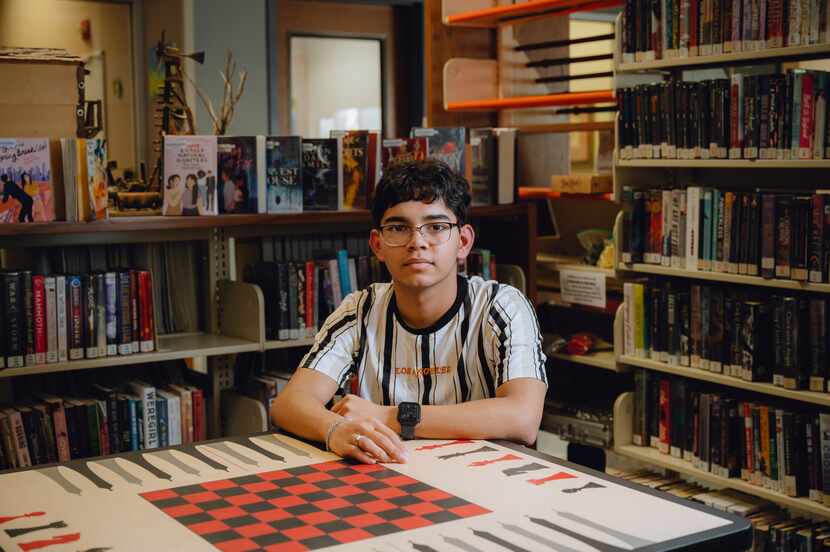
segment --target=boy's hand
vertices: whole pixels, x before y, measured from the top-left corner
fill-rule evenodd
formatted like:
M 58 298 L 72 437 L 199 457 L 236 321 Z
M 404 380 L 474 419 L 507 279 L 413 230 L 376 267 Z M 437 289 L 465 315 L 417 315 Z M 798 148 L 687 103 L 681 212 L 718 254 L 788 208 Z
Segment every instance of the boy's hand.
M 375 418 L 390 428 L 394 428 L 397 424 L 395 407 L 379 405 L 352 394 L 348 394 L 333 405 L 331 411 L 349 419 L 370 418 Z
M 399 436 L 387 426 L 376 418 L 366 417 L 357 419 L 350 418 L 336 427 L 329 439 L 329 450 L 342 457 L 349 457 L 368 464 L 393 462 L 404 463 L 408 458 L 408 453 Z

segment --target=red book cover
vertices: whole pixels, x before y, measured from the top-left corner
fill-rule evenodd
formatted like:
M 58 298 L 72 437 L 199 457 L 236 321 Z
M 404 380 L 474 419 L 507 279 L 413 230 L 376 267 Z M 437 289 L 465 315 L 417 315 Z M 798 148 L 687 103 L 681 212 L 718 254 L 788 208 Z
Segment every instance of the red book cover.
M 138 292 L 140 339 L 140 352 L 152 352 L 155 348 L 154 316 L 153 305 L 153 294 L 151 273 L 146 270 L 138 270 L 139 288 Z
M 690 11 L 688 27 L 689 27 L 689 42 L 690 56 L 694 51 L 696 56 L 699 52 L 700 22 L 700 0 L 689 0 L 689 11 Z
M 800 135 L 799 142 L 799 159 L 811 159 L 813 150 L 812 143 L 814 133 L 814 107 L 813 84 L 814 77 L 812 73 L 807 72 L 803 74 L 802 86 Z
M 130 270 L 130 306 L 129 310 L 131 319 L 130 322 L 132 342 L 131 343 L 131 349 L 132 353 L 136 353 L 140 352 L 140 328 L 139 299 L 139 289 L 138 272 L 135 270 Z
M 753 436 L 751 403 L 745 402 L 742 403 L 743 409 L 742 413 L 744 420 L 745 460 L 746 470 L 748 474 L 752 474 L 754 471 Z
M 65 410 L 61 399 L 54 397 L 44 398 L 51 413 L 55 438 L 58 461 L 65 462 L 71 459 Z
M 782 47 L 784 44 L 783 36 L 784 32 L 784 0 L 767 0 L 768 13 L 767 18 L 766 47 L 771 48 Z
M 310 260 L 305 262 L 305 270 L 306 274 L 305 283 L 305 303 L 306 307 L 305 312 L 305 319 L 307 334 L 310 338 L 315 331 L 314 308 L 314 291 L 316 283 L 314 279 L 315 263 Z
M 659 435 L 660 443 L 659 448 L 660 452 L 668 455 L 670 448 L 670 385 L 670 381 L 664 378 L 660 383 L 659 406 L 660 404 Z
M 190 387 L 192 397 L 193 435 L 194 442 L 203 441 L 207 439 L 206 430 L 206 415 L 203 391 L 195 387 Z
M 111 454 L 111 449 L 109 435 L 108 413 L 107 408 L 106 401 L 96 401 L 96 407 L 98 408 L 99 426 L 99 440 L 102 457 L 103 456 Z
M 47 344 L 46 323 L 45 279 L 44 275 L 32 275 L 33 304 L 34 327 L 35 339 L 35 359 L 37 364 L 41 364 L 46 363 Z
M 415 138 L 405 138 L 399 139 L 383 140 L 382 145 L 382 164 L 384 171 L 391 165 L 395 163 L 418 160 L 423 160 L 427 158 L 428 146 L 426 137 L 419 137 Z

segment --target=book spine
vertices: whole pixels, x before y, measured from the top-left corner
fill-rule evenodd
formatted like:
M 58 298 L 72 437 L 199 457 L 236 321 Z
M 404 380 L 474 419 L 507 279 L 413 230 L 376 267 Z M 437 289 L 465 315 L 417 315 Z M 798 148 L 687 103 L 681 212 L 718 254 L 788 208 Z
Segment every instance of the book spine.
M 135 270 L 129 270 L 130 292 L 129 314 L 130 320 L 130 337 L 131 353 L 137 353 L 141 352 L 141 341 L 140 337 L 141 325 L 139 308 L 140 294 L 139 271 Z
M 5 364 L 7 368 L 24 367 L 26 348 L 26 330 L 24 316 L 25 308 L 19 272 L 8 272 L 1 275 L 3 287 L 2 298 L 4 311 L 3 315 L 5 319 L 5 351 L 6 359 Z
M 69 305 L 68 310 L 69 336 L 69 360 L 75 360 L 84 358 L 84 318 L 83 287 L 81 278 L 78 276 L 67 276 L 68 298 Z
M 151 352 L 155 350 L 155 325 L 153 301 L 153 295 L 152 276 L 149 270 L 140 270 L 138 273 L 139 284 L 138 295 L 138 301 L 140 316 L 140 352 Z
M 792 239 L 792 226 L 793 208 L 792 197 L 788 195 L 780 195 L 776 197 L 777 231 L 775 269 L 775 274 L 777 278 L 788 279 L 791 275 Z
M 131 303 L 132 302 L 131 291 L 130 273 L 126 271 L 122 271 L 115 274 L 117 282 L 115 293 L 116 311 L 116 353 L 122 355 L 127 355 L 132 354 L 132 326 Z
M 45 277 L 41 275 L 33 275 L 32 279 L 33 299 L 33 308 L 35 343 L 35 361 L 38 365 L 46 363 L 46 355 L 48 346 L 47 339 L 46 314 L 46 304 Z
M 800 129 L 798 145 L 798 159 L 811 159 L 813 151 L 813 143 L 812 145 L 814 131 L 813 127 L 814 121 L 814 104 L 813 87 L 814 81 L 812 72 L 807 72 L 802 75 L 801 100 L 800 123 Z
M 761 276 L 766 279 L 771 279 L 775 277 L 775 233 L 776 215 L 775 208 L 776 196 L 773 194 L 763 194 L 762 199 L 761 246 Z
M 23 271 L 21 275 L 24 311 L 23 315 L 26 329 L 25 365 L 30 366 L 36 364 L 36 350 L 34 326 L 34 309 L 33 298 L 32 275 L 30 271 Z M 2 344 L 0 345 L 0 358 L 4 356 Z M 0 368 L 4 367 L 2 361 L 0 361 Z M 0 325 L 1 330 L 4 325 Z
M 105 280 L 105 303 L 106 351 L 106 356 L 116 356 L 118 353 L 118 322 L 119 318 L 118 303 L 118 295 L 117 274 L 114 272 L 107 272 L 103 275 Z
M 96 273 L 94 277 L 96 289 L 96 297 L 97 301 L 96 306 L 96 342 L 98 350 L 98 356 L 103 357 L 107 356 L 107 336 L 106 317 L 107 289 L 105 275 L 104 273 Z
M 812 205 L 809 237 L 810 235 L 808 261 L 808 278 L 811 283 L 820 283 L 824 281 L 823 266 L 824 253 L 823 248 L 825 239 L 824 232 L 824 227 L 825 195 L 821 194 L 814 194 L 812 197 Z
M 57 337 L 58 362 L 65 362 L 69 359 L 68 350 L 68 329 L 67 306 L 67 285 L 65 276 L 60 275 L 55 277 L 56 293 Z
M 658 449 L 662 454 L 670 454 L 671 436 L 671 421 L 670 402 L 671 398 L 670 387 L 670 380 L 661 378 L 659 392 L 659 407 L 660 411 L 659 422 L 659 444 Z
M 58 362 L 58 343 L 57 339 L 58 329 L 56 282 L 54 276 L 48 276 L 44 280 L 46 304 L 47 347 L 47 353 L 46 357 L 47 363 L 54 363 Z
M 97 358 L 99 354 L 97 341 L 98 325 L 97 309 L 98 293 L 94 275 L 90 274 L 84 277 L 85 315 L 85 337 L 84 341 L 85 353 L 87 359 Z

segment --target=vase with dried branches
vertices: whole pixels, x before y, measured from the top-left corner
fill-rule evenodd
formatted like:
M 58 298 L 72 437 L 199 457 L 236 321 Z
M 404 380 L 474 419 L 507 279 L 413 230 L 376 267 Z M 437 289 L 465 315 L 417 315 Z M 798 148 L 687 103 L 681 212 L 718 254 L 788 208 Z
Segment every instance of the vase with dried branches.
M 238 83 L 234 89 L 233 81 L 236 76 L 237 67 L 232 51 L 228 49 L 224 71 L 219 71 L 223 81 L 223 96 L 219 111 L 215 109 L 212 100 L 185 74 L 185 76 L 194 88 L 212 120 L 213 134 L 218 135 L 224 135 L 229 127 L 234 115 L 236 106 L 239 102 L 244 91 L 247 78 L 247 71 L 243 69 L 238 74 Z

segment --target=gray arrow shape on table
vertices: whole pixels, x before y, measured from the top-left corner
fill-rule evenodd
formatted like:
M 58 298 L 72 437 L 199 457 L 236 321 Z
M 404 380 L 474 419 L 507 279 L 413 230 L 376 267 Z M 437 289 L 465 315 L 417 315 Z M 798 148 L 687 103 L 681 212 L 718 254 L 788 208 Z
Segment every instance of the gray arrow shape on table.
M 59 467 L 56 466 L 52 467 L 40 469 L 36 472 L 52 480 L 64 489 L 68 493 L 80 495 L 82 491 L 63 476 L 60 472 Z
M 479 537 L 494 543 L 514 552 L 530 552 L 529 550 L 509 542 L 496 535 L 489 532 L 472 529 L 473 534 Z
M 188 444 L 181 447 L 182 451 L 190 455 L 195 457 L 212 468 L 217 470 L 228 471 L 228 467 L 202 453 L 194 444 Z
M 457 453 L 445 455 L 437 456 L 438 459 L 445 460 L 463 456 L 473 454 L 485 452 L 496 452 L 498 449 L 486 445 L 476 449 L 464 452 Z
M 200 471 L 179 459 L 173 453 L 171 449 L 155 452 L 152 454 L 171 464 L 180 470 L 190 475 L 200 475 Z
M 231 448 L 227 442 L 221 441 L 223 442 L 215 442 L 205 446 L 221 452 L 229 456 L 238 460 L 244 464 L 251 466 L 259 466 L 259 463 Z
M 581 524 L 612 536 L 625 543 L 635 548 L 644 547 L 655 543 L 653 541 L 645 539 L 626 533 L 605 527 L 590 520 L 569 512 L 559 512 L 554 510 L 559 516 Z
M 553 541 L 532 532 L 517 525 L 502 523 L 501 524 L 504 528 L 510 531 L 525 537 L 558 552 L 581 552 L 578 550 L 570 547 Z
M 537 524 L 575 539 L 583 543 L 593 547 L 603 552 L 625 552 L 626 549 L 597 540 L 578 533 L 569 529 L 544 519 L 539 518 L 529 517 L 530 521 Z
M 460 539 L 453 537 L 442 536 L 442 539 L 449 544 L 453 545 L 467 552 L 484 552 L 484 551 Z
M 157 467 L 148 461 L 143 452 L 129 457 L 129 461 L 133 462 L 149 472 L 157 478 L 172 481 L 172 476 Z
M 251 448 L 257 452 L 271 459 L 276 461 L 285 462 L 285 458 L 282 456 L 274 453 L 255 442 L 253 438 L 249 437 L 246 443 L 236 442 L 242 446 Z
M 310 453 L 307 452 L 281 440 L 276 435 L 271 434 L 267 435 L 259 436 L 258 438 L 262 439 L 294 454 L 300 456 L 307 457 L 311 457 Z
M 97 460 L 95 463 L 99 464 L 118 475 L 128 483 L 132 484 L 141 485 L 143 481 L 129 472 L 118 463 L 116 458 L 109 458 L 107 459 Z
M 98 487 L 102 489 L 110 490 L 112 489 L 112 485 L 93 472 L 89 466 L 89 462 L 79 461 L 79 462 L 70 464 L 64 467 L 74 470 L 81 475 L 85 477 Z
M 547 468 L 548 466 L 539 463 L 533 462 L 525 465 L 509 468 L 501 471 L 507 476 L 520 475 L 529 472 Z

